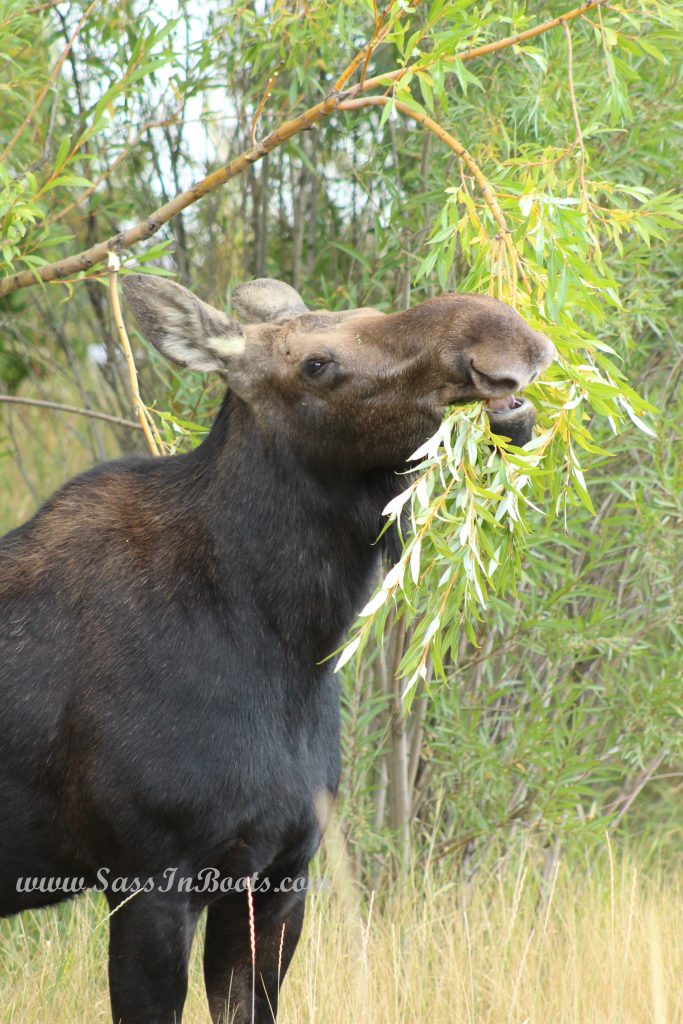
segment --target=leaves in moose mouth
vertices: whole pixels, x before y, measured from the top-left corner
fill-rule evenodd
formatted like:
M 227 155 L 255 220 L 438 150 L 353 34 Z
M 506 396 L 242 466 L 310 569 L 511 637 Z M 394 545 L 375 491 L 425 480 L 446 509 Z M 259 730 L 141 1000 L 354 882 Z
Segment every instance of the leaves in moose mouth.
M 538 434 L 522 449 L 497 436 L 504 418 L 527 404 L 527 398 L 513 395 L 452 407 L 435 434 L 410 457 L 413 468 L 410 485 L 383 512 L 404 533 L 402 554 L 364 610 L 350 638 L 356 655 L 361 658 L 368 638 L 380 642 L 389 621 L 405 618 L 411 625 L 411 635 L 397 672 L 406 680 L 403 696 L 409 706 L 420 681 L 432 674 L 445 681 L 448 666 L 457 662 L 459 648 L 464 638 L 475 648 L 479 647 L 478 626 L 493 599 L 509 596 L 522 574 L 522 563 L 534 517 L 553 518 L 569 505 L 581 504 L 594 515 L 578 453 L 580 449 L 602 456 L 610 454 L 593 442 L 584 426 L 584 402 L 610 416 L 614 424 L 624 417 L 620 401 L 626 391 L 641 408 L 651 408 L 624 383 L 605 376 L 601 366 L 564 364 L 548 370 L 547 378 L 529 387 L 538 415 Z M 568 449 L 564 433 L 569 418 L 576 443 Z

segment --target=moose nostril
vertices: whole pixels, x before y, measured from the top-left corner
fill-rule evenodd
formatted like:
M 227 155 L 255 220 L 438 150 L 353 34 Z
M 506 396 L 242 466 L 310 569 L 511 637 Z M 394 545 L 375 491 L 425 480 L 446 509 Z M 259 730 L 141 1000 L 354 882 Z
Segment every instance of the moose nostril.
M 519 379 L 508 376 L 499 376 L 486 373 L 478 369 L 472 361 L 471 367 L 474 374 L 480 385 L 487 385 L 498 390 L 502 389 L 509 393 L 513 393 L 520 389 L 521 385 Z

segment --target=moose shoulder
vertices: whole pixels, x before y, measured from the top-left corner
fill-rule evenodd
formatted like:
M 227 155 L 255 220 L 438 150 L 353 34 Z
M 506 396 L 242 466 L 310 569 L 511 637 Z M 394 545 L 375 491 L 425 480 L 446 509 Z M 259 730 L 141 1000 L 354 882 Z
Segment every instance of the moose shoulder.
M 82 877 L 86 886 L 103 883 L 111 910 L 109 972 L 113 1019 L 124 1024 L 179 1023 L 186 991 L 188 955 L 199 914 L 208 907 L 204 962 L 207 993 L 214 1022 L 232 1013 L 238 1024 L 251 1020 L 252 970 L 246 895 L 216 886 L 212 880 L 257 874 L 268 883 L 253 896 L 257 940 L 255 1021 L 272 1021 L 281 981 L 298 940 L 304 909 L 303 879 L 320 838 L 318 794 L 336 792 L 339 773 L 339 700 L 336 680 L 324 658 L 338 645 L 371 584 L 382 507 L 402 486 L 396 471 L 437 426 L 449 403 L 485 399 L 497 432 L 522 445 L 530 436 L 534 409 L 517 394 L 551 362 L 554 347 L 507 306 L 486 296 L 445 296 L 401 313 L 308 311 L 292 287 L 262 279 L 237 288 L 231 299 L 244 327 L 168 280 L 133 274 L 124 280 L 125 294 L 147 339 L 176 364 L 224 375 L 229 390 L 206 441 L 190 454 L 162 459 L 133 459 L 104 465 L 69 482 L 27 523 L 0 540 L 0 796 L 0 914 L 10 914 L 68 896 L 25 881 Z M 132 900 L 117 880 L 139 879 L 144 888 Z

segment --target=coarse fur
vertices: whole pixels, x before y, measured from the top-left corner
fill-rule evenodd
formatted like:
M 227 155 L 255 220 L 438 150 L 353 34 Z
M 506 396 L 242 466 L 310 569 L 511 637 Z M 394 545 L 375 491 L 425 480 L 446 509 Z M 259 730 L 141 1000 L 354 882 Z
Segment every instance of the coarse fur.
M 113 1020 L 122 1024 L 179 1024 L 185 996 L 189 952 L 198 917 L 208 907 L 204 966 L 212 1020 L 252 1021 L 252 976 L 247 893 L 215 890 L 215 881 L 258 875 L 253 900 L 257 940 L 254 1021 L 264 1024 L 276 1014 L 278 991 L 302 928 L 307 866 L 320 841 L 325 798 L 335 796 L 339 777 L 339 692 L 327 656 L 337 647 L 371 586 L 383 506 L 405 485 L 397 474 L 411 452 L 433 432 L 449 402 L 490 398 L 497 431 L 522 444 L 530 437 L 533 409 L 510 398 L 551 362 L 553 346 L 506 306 L 481 296 L 448 296 L 395 315 L 360 309 L 341 314 L 307 311 L 298 293 L 279 282 L 260 280 L 236 289 L 232 304 L 249 323 L 243 327 L 172 282 L 133 274 L 124 282 L 129 301 L 148 340 L 180 365 L 223 373 L 230 387 L 207 439 L 192 453 L 162 459 L 137 458 L 106 464 L 68 482 L 30 521 L 0 540 L 0 803 L 0 916 L 64 899 L 71 893 L 25 880 L 74 879 L 104 889 L 111 908 L 109 973 Z

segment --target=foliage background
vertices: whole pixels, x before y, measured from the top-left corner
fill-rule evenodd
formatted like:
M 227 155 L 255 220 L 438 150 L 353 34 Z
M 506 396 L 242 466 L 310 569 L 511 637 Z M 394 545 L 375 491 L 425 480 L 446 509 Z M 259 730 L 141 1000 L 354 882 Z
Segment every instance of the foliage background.
M 368 65 L 368 76 L 415 65 L 391 97 L 452 133 L 490 184 L 527 278 L 523 280 L 469 161 L 389 106 L 335 112 L 175 218 L 127 259 L 163 268 L 216 305 L 225 305 L 232 285 L 252 276 L 276 276 L 295 284 L 310 306 L 401 308 L 444 290 L 494 290 L 552 336 L 564 359 L 533 392 L 543 444 L 537 455 L 508 452 L 489 471 L 499 497 L 481 499 L 470 535 L 462 537 L 464 509 L 452 503 L 425 533 L 419 589 L 407 580 L 369 621 L 361 658 L 345 666 L 345 777 L 340 813 L 357 874 L 376 884 L 417 859 L 452 861 L 468 873 L 530 844 L 552 865 L 561 848 L 618 831 L 651 855 L 680 858 L 682 553 L 681 242 L 681 13 L 678 5 L 647 0 L 596 5 L 565 25 L 463 63 L 453 56 L 541 23 L 530 5 L 454 2 L 391 6 L 383 22 L 372 4 L 175 2 L 40 3 L 0 0 L 0 273 L 6 275 L 69 255 L 129 227 L 271 129 L 329 93 L 342 69 L 378 28 L 386 35 Z M 13 292 L 0 299 L 0 390 L 4 395 L 69 403 L 132 418 L 131 403 L 100 267 L 62 283 Z M 143 448 L 139 434 L 126 427 L 0 402 L 0 527 L 20 523 L 65 478 L 99 458 Z M 141 387 L 171 450 L 200 440 L 221 395 L 218 383 L 174 372 L 136 339 Z M 501 536 L 517 554 L 528 534 L 526 559 L 490 578 L 475 567 L 466 574 L 466 554 L 486 539 L 488 516 L 508 497 Z M 472 407 L 453 420 L 454 438 L 476 438 L 457 464 L 471 496 L 489 455 L 482 417 Z M 439 484 L 413 512 L 423 524 L 444 490 Z M 444 604 L 439 581 L 449 561 L 460 573 Z M 572 4 L 554 0 L 542 10 L 548 20 L 569 11 Z M 425 634 L 442 604 L 445 609 L 423 660 Z M 650 428 L 654 436 L 633 427 L 627 413 Z M 410 708 L 401 699 L 410 679 Z

